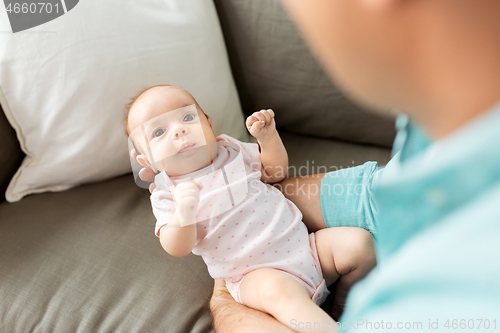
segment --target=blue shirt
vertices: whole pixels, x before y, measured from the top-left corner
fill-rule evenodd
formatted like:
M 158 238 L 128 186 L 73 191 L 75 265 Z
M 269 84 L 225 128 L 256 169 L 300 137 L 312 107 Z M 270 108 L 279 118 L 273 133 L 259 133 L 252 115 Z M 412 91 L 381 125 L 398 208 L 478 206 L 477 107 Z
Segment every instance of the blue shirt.
M 393 150 L 393 159 L 382 169 L 373 161 L 360 166 L 328 173 L 323 179 L 321 190 L 321 204 L 327 226 L 351 226 L 365 228 L 374 234 L 378 266 L 351 289 L 346 302 L 346 306 L 337 328 L 342 324 L 342 331 L 356 332 L 423 331 L 431 332 L 500 331 L 500 103 L 480 116 L 441 140 L 431 142 L 426 134 L 405 116 L 400 116 L 395 123 L 398 131 Z

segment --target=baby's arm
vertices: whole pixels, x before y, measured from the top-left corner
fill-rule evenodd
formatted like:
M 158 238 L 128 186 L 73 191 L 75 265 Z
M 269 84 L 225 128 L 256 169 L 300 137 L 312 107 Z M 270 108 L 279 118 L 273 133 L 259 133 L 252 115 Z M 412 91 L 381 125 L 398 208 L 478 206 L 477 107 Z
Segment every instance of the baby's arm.
M 174 197 L 177 204 L 176 210 L 169 223 L 161 228 L 159 232 L 160 242 L 164 250 L 174 257 L 183 257 L 189 254 L 193 249 L 197 237 L 196 226 L 196 217 L 199 200 L 199 192 L 202 186 L 193 181 L 189 181 L 176 186 L 174 192 Z
M 284 179 L 287 175 L 288 163 L 288 156 L 286 150 L 276 129 L 276 126 L 274 118 L 274 112 L 270 109 L 256 112 L 246 119 L 246 124 L 249 131 L 257 140 L 261 149 L 262 173 L 261 180 L 270 183 L 278 182 Z

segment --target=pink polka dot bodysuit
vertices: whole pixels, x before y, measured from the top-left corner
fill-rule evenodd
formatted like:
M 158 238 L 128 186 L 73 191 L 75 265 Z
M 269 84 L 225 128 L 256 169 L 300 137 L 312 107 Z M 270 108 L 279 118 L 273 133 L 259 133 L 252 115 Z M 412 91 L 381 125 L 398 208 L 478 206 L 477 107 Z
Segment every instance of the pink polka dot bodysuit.
M 200 199 L 197 217 L 197 238 L 192 253 L 202 256 L 212 277 L 225 279 L 227 287 L 233 297 L 240 303 L 239 287 L 244 276 L 255 269 L 266 267 L 278 269 L 289 274 L 302 284 L 313 300 L 319 305 L 325 300 L 329 293 L 322 275 L 315 244 L 314 234 L 309 235 L 306 227 L 302 221 L 302 215 L 298 208 L 277 189 L 261 181 L 261 163 L 258 145 L 254 143 L 245 143 L 226 135 L 219 135 L 217 139 L 217 156 L 212 165 L 180 177 L 169 177 L 165 188 L 156 188 L 151 195 L 153 212 L 157 220 L 155 233 L 158 237 L 160 229 L 167 224 L 174 213 L 176 205 L 173 199 L 174 184 L 193 178 L 204 185 L 200 193 Z

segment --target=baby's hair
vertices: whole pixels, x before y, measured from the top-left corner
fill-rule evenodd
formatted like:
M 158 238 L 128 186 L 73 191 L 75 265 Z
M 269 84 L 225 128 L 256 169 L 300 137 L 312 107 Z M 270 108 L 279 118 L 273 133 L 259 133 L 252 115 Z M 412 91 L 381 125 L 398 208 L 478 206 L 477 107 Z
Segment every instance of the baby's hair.
M 141 96 L 147 91 L 153 88 L 158 87 L 176 87 L 171 85 L 165 84 L 161 84 L 163 85 L 157 85 L 151 86 L 143 90 L 135 96 L 131 98 L 131 100 L 126 106 L 126 115 L 124 121 L 124 128 L 127 136 L 131 135 L 130 134 L 128 126 L 128 119 L 130 112 L 131 109 L 134 104 L 139 98 Z M 193 98 L 194 100 L 196 105 L 198 106 L 205 116 L 206 116 L 207 120 L 210 119 L 208 115 L 201 108 L 194 97 Z M 142 153 L 138 147 L 136 147 L 135 143 L 131 140 L 134 147 L 138 153 Z

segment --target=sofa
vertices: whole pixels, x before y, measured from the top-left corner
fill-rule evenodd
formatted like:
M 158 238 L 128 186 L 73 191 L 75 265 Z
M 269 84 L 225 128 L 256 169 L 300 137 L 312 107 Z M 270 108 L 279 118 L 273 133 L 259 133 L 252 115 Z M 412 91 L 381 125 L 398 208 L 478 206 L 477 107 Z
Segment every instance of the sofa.
M 6 202 L 3 194 L 24 157 L 15 132 L 1 111 L 0 116 L 0 293 L 0 332 L 11 333 L 42 332 L 92 332 L 214 332 L 210 315 L 209 303 L 214 281 L 209 275 L 202 258 L 191 254 L 182 258 L 170 257 L 162 248 L 153 231 L 155 222 L 148 191 L 137 186 L 131 173 L 96 183 L 85 184 L 65 191 L 32 194 L 15 203 Z M 302 176 L 359 165 L 367 161 L 377 161 L 381 166 L 388 162 L 395 133 L 394 119 L 374 113 L 354 103 L 334 85 L 311 53 L 278 0 L 214 0 L 222 29 L 234 79 L 245 117 L 263 108 L 271 108 L 275 111 L 278 128 L 289 155 L 289 176 Z M 322 307 L 329 313 L 331 302 L 330 296 Z

